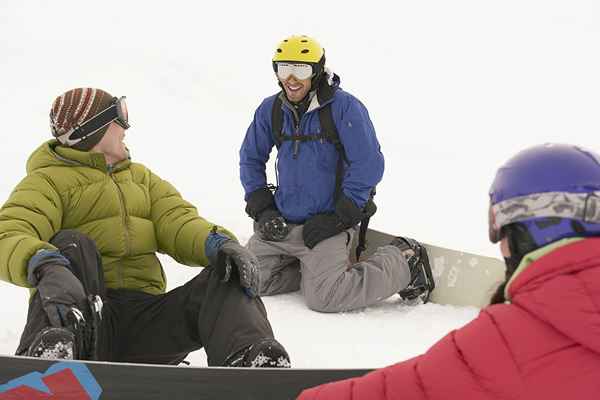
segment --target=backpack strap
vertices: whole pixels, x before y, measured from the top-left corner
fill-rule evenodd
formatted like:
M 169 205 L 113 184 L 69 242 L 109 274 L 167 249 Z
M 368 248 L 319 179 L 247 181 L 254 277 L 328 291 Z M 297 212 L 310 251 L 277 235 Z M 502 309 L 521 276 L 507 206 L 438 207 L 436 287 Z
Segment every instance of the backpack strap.
M 284 135 L 283 134 L 283 120 L 282 101 L 279 95 L 276 96 L 273 104 L 271 121 L 272 127 L 272 136 L 276 146 L 278 150 L 282 143 Z
M 340 198 L 342 191 L 342 184 L 344 172 L 344 163 L 349 163 L 342 143 L 339 138 L 339 134 L 334 122 L 330 101 L 318 110 L 321 130 L 321 135 L 312 135 L 292 136 L 283 134 L 283 112 L 282 108 L 283 104 L 280 97 L 276 96 L 273 104 L 272 117 L 272 134 L 275 144 L 278 149 L 285 140 L 291 140 L 297 142 L 304 141 L 319 140 L 324 139 L 333 144 L 339 154 L 336 169 L 336 177 L 334 197 L 335 203 Z M 359 259 L 360 255 L 366 248 L 366 235 L 369 222 L 371 215 L 375 213 L 376 207 L 372 201 L 375 194 L 375 188 L 373 188 L 368 202 L 365 209 L 375 207 L 371 212 L 367 211 L 367 215 L 360 225 L 358 245 L 356 251 L 356 258 Z
M 328 103 L 322 107 L 318 110 L 321 129 L 322 134 L 326 140 L 333 144 L 344 162 L 348 163 L 348 159 L 347 159 L 343 145 L 340 140 L 338 132 L 334 122 L 331 107 L 331 103 Z
M 325 105 L 318 110 L 321 129 L 321 133 L 328 141 L 334 145 L 338 153 L 338 158 L 336 170 L 336 177 L 334 199 L 337 202 L 342 192 L 342 184 L 344 172 L 344 162 L 348 163 L 344 148 L 339 138 L 339 135 L 333 119 L 331 107 L 331 102 Z

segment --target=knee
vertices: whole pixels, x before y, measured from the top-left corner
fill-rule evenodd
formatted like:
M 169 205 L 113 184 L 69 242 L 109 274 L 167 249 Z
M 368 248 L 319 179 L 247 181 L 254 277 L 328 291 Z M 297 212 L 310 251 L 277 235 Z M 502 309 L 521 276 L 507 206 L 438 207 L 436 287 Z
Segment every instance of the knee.
M 305 302 L 309 309 L 319 312 L 326 313 L 334 313 L 343 311 L 334 300 L 334 288 L 326 285 L 321 285 L 317 288 L 304 289 Z
M 96 245 L 95 241 L 85 234 L 79 231 L 72 229 L 59 230 L 52 238 L 51 238 L 49 242 L 54 245 L 61 249 L 73 243 L 78 244 L 85 244 L 87 248 L 88 246 L 92 246 L 96 249 Z
M 317 312 L 328 313 L 333 311 L 329 311 L 329 310 L 326 303 L 321 301 L 315 301 L 315 299 L 312 299 L 306 298 L 306 304 L 308 307 L 310 309 Z

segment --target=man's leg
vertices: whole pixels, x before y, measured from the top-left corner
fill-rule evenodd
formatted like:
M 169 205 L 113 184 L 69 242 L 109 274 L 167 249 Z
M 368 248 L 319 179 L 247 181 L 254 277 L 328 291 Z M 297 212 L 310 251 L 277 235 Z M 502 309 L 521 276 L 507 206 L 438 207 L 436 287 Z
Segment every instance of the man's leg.
M 318 244 L 312 250 L 308 249 L 301 255 L 302 288 L 308 307 L 314 310 L 324 312 L 336 312 L 347 311 L 373 305 L 405 288 L 410 281 L 410 274 L 408 265 L 400 250 L 393 246 L 382 246 L 375 253 L 365 260 L 352 265 L 349 260 L 349 252 L 356 229 L 352 228 Z
M 299 290 L 301 278 L 300 271 L 300 264 L 297 258 L 289 255 L 289 251 L 287 243 L 288 239 L 282 242 L 271 242 L 262 240 L 256 233 L 250 239 L 247 244 L 248 249 L 256 255 L 259 261 L 260 285 L 260 296 L 266 296 L 291 292 Z
M 47 356 L 61 358 L 78 358 L 93 359 L 97 358 L 96 347 L 96 341 L 99 335 L 98 316 L 86 302 L 84 307 L 73 304 L 73 308 L 69 315 L 70 319 L 68 325 L 63 327 L 52 327 L 49 318 L 43 308 L 40 295 L 37 291 L 30 300 L 27 321 L 16 354 L 21 355 Z M 50 240 L 70 262 L 69 269 L 82 284 L 85 292 L 91 300 L 101 299 L 105 291 L 101 261 L 94 242 L 87 236 L 75 230 L 64 230 L 59 232 Z M 61 340 L 76 343 L 76 352 L 69 355 L 67 350 L 54 355 L 54 350 L 44 348 L 53 345 Z M 101 305 L 101 301 L 94 304 Z
M 266 339 L 273 340 L 273 334 L 264 305 L 259 298 L 249 298 L 235 280 L 222 283 L 212 268 L 208 267 L 193 279 L 184 285 L 174 289 L 163 295 L 153 295 L 125 290 L 109 291 L 108 297 L 111 304 L 121 309 L 119 328 L 119 352 L 116 357 L 115 361 L 154 363 L 179 363 L 188 353 L 204 347 L 208 357 L 209 366 L 223 366 L 230 357 Z

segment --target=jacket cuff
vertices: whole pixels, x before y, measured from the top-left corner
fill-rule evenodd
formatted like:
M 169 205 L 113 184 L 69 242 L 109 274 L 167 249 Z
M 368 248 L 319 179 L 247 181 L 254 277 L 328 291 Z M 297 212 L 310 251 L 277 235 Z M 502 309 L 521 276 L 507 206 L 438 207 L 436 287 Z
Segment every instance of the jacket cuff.
M 36 274 L 42 266 L 49 264 L 53 264 L 68 267 L 70 264 L 69 260 L 65 257 L 57 250 L 40 249 L 29 259 L 27 269 L 28 269 L 27 278 L 28 282 L 35 287 L 39 283 L 39 279 Z
M 232 239 L 225 235 L 217 232 L 211 232 L 207 237 L 204 247 L 205 245 L 204 251 L 206 256 L 211 263 L 212 264 L 216 259 L 218 252 L 223 244 L 228 241 Z

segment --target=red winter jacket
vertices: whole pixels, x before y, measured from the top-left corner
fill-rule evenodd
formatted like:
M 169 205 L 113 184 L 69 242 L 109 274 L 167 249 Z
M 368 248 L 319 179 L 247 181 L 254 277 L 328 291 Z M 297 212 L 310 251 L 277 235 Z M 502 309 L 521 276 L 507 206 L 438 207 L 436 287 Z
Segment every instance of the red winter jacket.
M 368 400 L 386 399 L 413 400 L 419 399 L 436 400 L 474 399 L 581 400 L 600 399 L 600 239 L 594 238 L 574 242 L 558 248 L 539 258 L 517 275 L 509 285 L 508 294 L 513 303 L 490 306 L 484 309 L 476 319 L 462 328 L 451 332 L 421 356 L 375 371 L 364 376 L 323 385 L 304 391 L 298 399 L 305 400 Z

